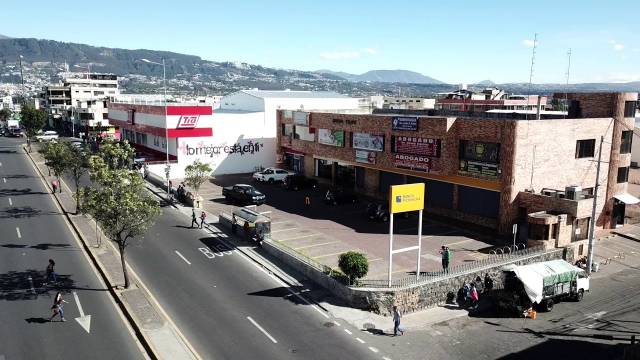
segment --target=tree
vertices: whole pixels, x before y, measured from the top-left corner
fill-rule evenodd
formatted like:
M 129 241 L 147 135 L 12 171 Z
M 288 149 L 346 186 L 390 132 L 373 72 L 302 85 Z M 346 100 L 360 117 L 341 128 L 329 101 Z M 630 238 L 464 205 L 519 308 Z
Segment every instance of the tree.
M 43 156 L 45 158 L 45 162 L 48 167 L 53 170 L 53 171 L 60 185 L 60 177 L 67 169 L 69 165 L 69 147 L 67 144 L 58 142 L 47 142 L 39 151 Z M 62 193 L 62 186 L 59 186 L 60 193 Z
M 101 146 L 97 156 L 92 157 L 92 162 L 101 161 L 101 164 L 92 164 L 90 166 L 94 172 L 103 169 L 120 169 L 129 168 L 133 162 L 135 151 L 126 140 L 121 142 L 109 141 L 105 141 Z
M 76 211 L 76 215 L 79 211 L 81 206 L 81 199 L 79 195 L 80 185 L 80 180 L 87 171 L 86 165 L 88 156 L 87 149 L 75 147 L 69 143 L 65 143 L 67 147 L 67 155 L 64 159 L 67 161 L 66 172 L 73 178 L 75 187 Z
M 21 119 L 20 123 L 25 129 L 27 141 L 29 152 L 31 152 L 31 138 L 37 134 L 46 124 L 47 115 L 44 111 L 36 109 L 30 106 L 24 106 L 21 111 Z
M 197 196 L 200 188 L 203 183 L 211 176 L 213 171 L 209 164 L 202 163 L 198 160 L 194 160 L 193 164 L 189 165 L 185 168 L 185 178 L 184 182 L 190 187 L 193 188 Z
M 131 240 L 145 233 L 160 213 L 159 203 L 146 192 L 143 180 L 138 173 L 127 168 L 111 165 L 120 165 L 125 160 L 130 149 L 129 144 L 115 143 L 110 143 L 108 148 L 101 154 L 92 157 L 90 161 L 90 174 L 95 186 L 82 188 L 78 196 L 82 198 L 83 209 L 92 216 L 101 227 L 106 236 L 118 246 L 126 289 L 130 284 L 126 268 L 125 251 Z M 104 155 L 108 155 L 108 161 L 103 160 Z
M 349 277 L 349 283 L 352 284 L 358 279 L 364 277 L 368 272 L 368 261 L 364 254 L 357 252 L 353 251 L 349 251 L 340 255 L 338 264 L 340 269 L 343 273 Z
M 0 121 L 6 121 L 10 119 L 12 115 L 12 111 L 6 108 L 4 108 L 0 110 Z

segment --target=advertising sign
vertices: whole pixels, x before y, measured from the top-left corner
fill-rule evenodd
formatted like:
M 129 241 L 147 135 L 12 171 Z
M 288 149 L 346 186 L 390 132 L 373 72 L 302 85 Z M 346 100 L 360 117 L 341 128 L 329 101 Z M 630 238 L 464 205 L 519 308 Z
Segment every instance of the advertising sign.
M 415 137 L 395 136 L 393 143 L 393 152 L 400 153 L 435 157 L 440 157 L 441 139 L 436 139 Z
M 309 115 L 307 112 L 295 111 L 293 113 L 293 118 L 294 124 L 298 125 L 309 126 Z
M 341 130 L 319 129 L 318 134 L 318 142 L 322 144 L 334 146 L 339 147 L 344 147 L 344 132 L 345 131 Z
M 178 122 L 177 127 L 178 129 L 191 128 L 195 128 L 199 119 L 200 115 L 181 115 Z
M 366 150 L 376 151 L 380 152 L 384 151 L 384 135 L 373 135 L 366 133 L 361 133 L 353 132 L 353 148 L 357 149 Z
M 375 164 L 376 162 L 376 154 L 377 153 L 368 151 L 360 150 L 356 150 L 355 153 L 355 161 L 359 163 L 371 164 Z
M 484 177 L 497 178 L 498 174 L 498 165 L 496 164 L 476 161 L 464 160 L 460 160 L 460 171 L 471 175 Z
M 400 130 L 417 131 L 418 129 L 418 118 L 416 117 L 394 117 L 392 121 L 392 130 Z
M 394 154 L 394 167 L 405 169 L 417 171 L 428 172 L 431 170 L 431 158 L 425 156 L 421 156 L 404 154 Z
M 460 158 L 473 161 L 495 163 L 499 163 L 500 144 L 498 143 L 464 140 L 460 140 Z
M 420 210 L 424 209 L 425 183 L 414 183 L 416 184 L 392 185 L 390 193 L 390 204 L 389 209 L 392 214 Z

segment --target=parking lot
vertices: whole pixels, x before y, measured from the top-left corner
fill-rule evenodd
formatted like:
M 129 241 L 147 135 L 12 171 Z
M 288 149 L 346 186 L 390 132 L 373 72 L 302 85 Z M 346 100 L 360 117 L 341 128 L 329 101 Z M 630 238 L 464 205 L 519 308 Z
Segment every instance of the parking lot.
M 272 219 L 272 239 L 294 250 L 325 265 L 336 268 L 340 254 L 352 250 L 365 253 L 369 260 L 370 267 L 367 279 L 386 279 L 388 269 L 389 223 L 370 221 L 366 216 L 366 206 L 369 201 L 361 197 L 357 203 L 333 206 L 324 204 L 323 200 L 326 188 L 322 186 L 316 189 L 294 191 L 286 190 L 279 184 L 267 184 L 254 182 L 250 175 L 238 175 L 220 176 L 201 187 L 200 194 L 204 200 L 206 210 L 216 215 L 222 212 L 231 213 L 235 206 L 227 202 L 222 195 L 222 187 L 240 183 L 251 184 L 266 195 L 267 203 L 257 207 L 257 211 L 263 213 Z M 452 266 L 465 262 L 475 261 L 487 257 L 486 250 L 492 247 L 490 243 L 491 238 L 473 231 L 424 217 L 422 234 L 421 271 L 435 271 L 441 269 L 440 247 L 447 244 L 453 251 Z M 394 222 L 394 249 L 417 245 L 418 219 L 416 215 L 408 216 L 396 215 Z M 398 278 L 415 271 L 417 256 L 416 250 L 394 255 L 393 277 Z M 305 204 L 306 195 L 310 200 L 310 205 Z

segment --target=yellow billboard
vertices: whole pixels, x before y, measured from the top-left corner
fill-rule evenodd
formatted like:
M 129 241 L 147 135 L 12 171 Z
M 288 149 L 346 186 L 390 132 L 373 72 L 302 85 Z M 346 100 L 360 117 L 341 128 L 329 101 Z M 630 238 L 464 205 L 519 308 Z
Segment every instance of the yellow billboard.
M 425 183 L 415 183 L 413 184 L 395 185 L 391 186 L 390 197 L 390 203 L 389 207 L 391 213 L 399 213 L 411 211 L 422 210 L 424 207 L 425 187 Z

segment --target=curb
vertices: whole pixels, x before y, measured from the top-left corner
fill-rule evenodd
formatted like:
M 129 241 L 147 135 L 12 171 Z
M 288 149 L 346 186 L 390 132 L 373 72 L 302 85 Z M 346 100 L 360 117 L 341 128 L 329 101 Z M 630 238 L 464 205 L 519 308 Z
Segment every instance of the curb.
M 136 337 L 150 358 L 155 360 L 159 360 L 160 358 L 153 348 L 148 340 L 144 335 L 141 329 L 133 318 L 133 316 L 118 294 L 115 290 L 115 286 L 111 282 L 102 267 L 99 261 L 90 250 L 84 238 L 81 234 L 79 230 L 70 218 L 69 212 L 67 212 L 56 194 L 52 193 L 53 197 L 65 216 L 65 218 L 82 244 L 83 249 L 91 260 L 94 266 L 100 275 L 104 283 L 108 285 L 108 290 L 114 300 L 131 326 Z M 46 187 L 50 190 L 52 190 L 44 175 L 33 158 L 23 145 L 22 147 L 37 172 L 44 181 Z
M 640 239 L 634 234 L 628 234 L 620 232 L 614 231 L 611 232 L 616 235 L 636 242 L 640 242 Z M 608 236 L 606 237 L 607 239 L 609 238 L 614 236 Z

